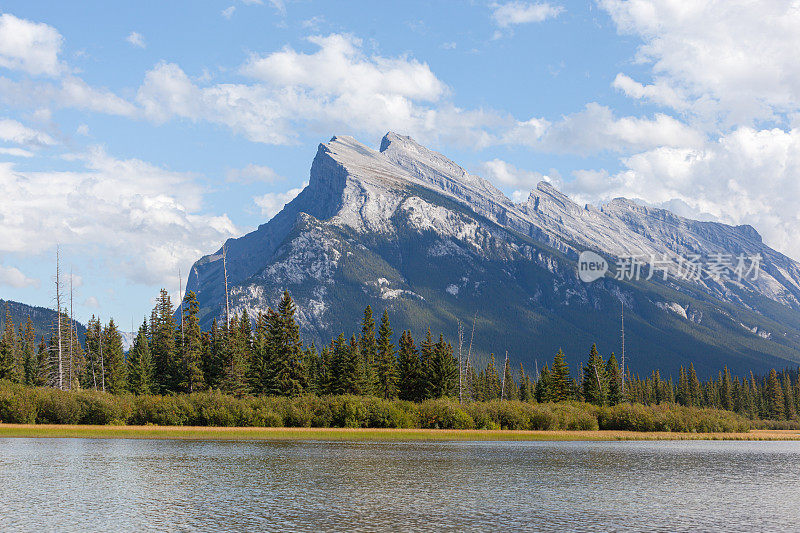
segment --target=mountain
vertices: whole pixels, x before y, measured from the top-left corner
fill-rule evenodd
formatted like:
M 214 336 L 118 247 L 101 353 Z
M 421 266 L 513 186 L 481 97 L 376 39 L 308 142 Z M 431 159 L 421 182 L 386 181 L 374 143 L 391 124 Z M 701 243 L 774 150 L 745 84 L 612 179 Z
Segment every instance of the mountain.
M 800 264 L 765 245 L 754 228 L 691 220 L 621 198 L 600 207 L 578 205 L 545 181 L 538 184 L 524 203 L 514 203 L 489 182 L 464 170 L 452 161 L 406 137 L 389 132 L 376 151 L 344 135 L 320 145 L 312 164 L 308 186 L 276 216 L 253 232 L 225 243 L 231 311 L 238 314 L 246 309 L 251 317 L 276 303 L 282 290 L 288 289 L 297 302 L 303 335 L 319 344 L 341 333 L 354 331 L 364 307 L 369 303 L 378 315 L 388 308 L 396 336 L 404 328 L 421 335 L 429 327 L 457 345 L 457 322 L 465 324 L 467 344 L 473 319 L 477 315 L 474 349 L 482 358 L 492 351 L 502 357 L 505 351 L 529 369 L 551 360 L 557 348 L 563 348 L 574 371 L 594 341 L 605 355 L 620 348 L 620 310 L 624 302 L 626 359 L 632 371 L 644 373 L 656 369 L 675 376 L 679 365 L 693 362 L 700 375 L 715 373 L 725 365 L 737 374 L 793 365 L 800 361 Z M 222 249 L 195 262 L 186 288 L 197 293 L 203 326 L 224 315 L 225 303 Z M 757 278 L 678 277 L 695 254 L 707 261 L 715 257 L 761 254 Z M 622 267 L 617 261 L 630 255 L 657 259 L 670 276 L 658 272 L 649 279 L 614 279 Z M 577 270 L 579 254 L 592 249 L 612 267 L 605 276 L 588 284 L 580 280 Z
M 42 338 L 48 339 L 51 333 L 56 330 L 56 310 L 48 308 L 35 306 L 9 300 L 0 300 L 0 331 L 5 327 L 6 313 L 6 305 L 8 305 L 12 322 L 18 332 L 20 326 L 25 324 L 29 316 L 31 319 L 38 344 Z M 83 343 L 85 336 L 86 326 L 75 320 L 78 339 Z

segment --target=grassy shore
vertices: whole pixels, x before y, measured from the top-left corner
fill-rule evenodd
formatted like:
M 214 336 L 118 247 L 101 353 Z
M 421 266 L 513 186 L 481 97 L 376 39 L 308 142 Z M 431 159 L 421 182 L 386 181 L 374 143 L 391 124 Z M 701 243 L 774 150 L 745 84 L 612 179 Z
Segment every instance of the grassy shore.
M 331 441 L 595 441 L 642 440 L 800 440 L 800 430 L 752 430 L 746 433 L 690 433 L 668 432 L 642 432 L 611 430 L 577 431 L 554 430 L 536 431 L 514 430 L 465 430 L 397 429 L 298 428 L 205 427 L 195 426 L 147 426 L 0 424 L 0 438 L 12 437 L 25 438 L 88 438 L 206 440 L 308 440 Z

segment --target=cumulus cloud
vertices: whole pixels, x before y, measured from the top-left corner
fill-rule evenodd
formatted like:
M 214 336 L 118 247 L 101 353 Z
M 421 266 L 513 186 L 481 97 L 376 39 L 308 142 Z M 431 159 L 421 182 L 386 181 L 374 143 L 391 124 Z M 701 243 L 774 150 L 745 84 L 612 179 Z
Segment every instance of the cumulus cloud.
M 4 201 L 0 203 L 0 252 L 34 254 L 42 252 L 57 244 L 84 246 L 108 260 L 109 266 L 133 281 L 154 284 L 173 277 L 178 265 L 186 267 L 208 250 L 216 248 L 224 239 L 240 232 L 226 216 L 207 215 L 202 212 L 203 192 L 193 175 L 168 171 L 137 159 L 120 160 L 112 157 L 99 147 L 88 152 L 71 156 L 72 162 L 82 168 L 72 171 L 31 172 L 17 170 L 12 163 L 0 163 L 0 187 L 4 192 Z
M 144 49 L 146 45 L 144 38 L 140 33 L 133 31 L 126 37 L 126 41 L 133 46 Z
M 29 145 L 48 146 L 56 144 L 55 140 L 47 134 L 30 128 L 15 120 L 9 119 L 0 119 L 0 140 L 21 145 Z
M 674 118 L 664 114 L 656 114 L 653 118 L 631 117 L 616 117 L 610 108 L 591 102 L 582 111 L 562 117 L 560 121 L 552 122 L 539 118 L 534 118 L 517 124 L 503 135 L 502 141 L 509 144 L 518 144 L 553 153 L 568 153 L 586 155 L 607 151 L 618 152 L 628 152 L 662 146 L 678 147 L 683 146 L 697 146 L 703 143 L 705 135 L 690 126 Z
M 557 17 L 564 9 L 560 6 L 554 6 L 547 3 L 530 3 L 517 1 L 501 4 L 493 4 L 492 18 L 496 25 L 502 28 L 506 28 L 515 25 L 531 23 L 542 22 L 548 19 Z
M 7 13 L 0 15 L 0 66 L 34 76 L 15 80 L 0 76 L 0 101 L 9 106 L 18 107 L 44 108 L 51 107 L 72 108 L 117 115 L 134 116 L 135 106 L 106 89 L 92 87 L 74 73 L 59 56 L 64 39 L 57 30 L 49 25 L 21 19 Z M 41 81 L 38 76 L 54 77 L 56 81 Z
M 221 124 L 253 141 L 271 144 L 293 143 L 300 129 L 309 128 L 316 132 L 344 131 L 381 135 L 388 130 L 405 131 L 424 141 L 442 138 L 476 146 L 489 144 L 491 136 L 487 129 L 514 122 L 489 110 L 461 110 L 444 100 L 449 91 L 425 63 L 406 57 L 391 58 L 363 53 L 361 40 L 349 35 L 333 35 L 309 38 L 319 49 L 305 54 L 288 47 L 267 55 L 252 55 L 239 71 L 255 81 L 249 84 L 219 84 L 203 87 L 198 85 L 175 63 L 161 63 L 147 73 L 137 95 L 137 100 L 147 118 L 158 123 L 177 118 Z
M 637 36 L 643 41 L 637 52 L 637 61 L 652 66 L 653 83 L 639 83 L 625 75 L 617 77 L 615 85 L 630 96 L 645 99 L 680 110 L 685 109 L 708 120 L 718 120 L 728 125 L 751 124 L 758 119 L 775 119 L 782 113 L 795 111 L 800 103 L 800 65 L 797 61 L 797 51 L 800 47 L 800 11 L 796 3 L 779 0 L 765 0 L 757 2 L 723 2 L 712 0 L 696 0 L 689 3 L 670 0 L 601 0 L 600 5 L 609 13 L 620 32 Z
M 528 192 L 539 182 L 543 180 L 549 180 L 548 176 L 541 173 L 519 169 L 507 162 L 500 159 L 493 159 L 482 163 L 480 169 L 483 175 L 492 181 L 507 187 L 527 189 Z
M 33 75 L 41 75 L 56 76 L 64 70 L 64 66 L 58 58 L 62 43 L 62 37 L 56 29 L 46 24 L 33 22 L 18 18 L 8 13 L 3 13 L 0 17 L 0 66 L 9 69 L 23 71 Z
M 231 169 L 226 172 L 226 181 L 238 183 L 249 184 L 258 182 L 263 183 L 272 183 L 284 179 L 279 175 L 270 167 L 252 164 L 249 164 L 243 168 Z
M 799 260 L 800 248 L 796 235 L 800 222 L 797 204 L 800 193 L 800 132 L 794 129 L 787 131 L 781 129 L 759 130 L 748 127 L 740 127 L 716 140 L 695 148 L 660 147 L 623 158 L 623 170 L 613 174 L 603 171 L 583 171 L 577 173 L 576 180 L 566 184 L 568 192 L 585 199 L 608 199 L 618 196 L 643 199 L 651 204 L 678 209 L 683 214 L 735 224 L 750 224 L 757 228 L 767 244 Z
M 268 220 L 273 217 L 282 210 L 284 206 L 296 197 L 308 183 L 304 182 L 299 188 L 294 188 L 284 192 L 279 192 L 269 193 L 259 196 L 253 198 L 254 202 L 261 210 L 261 214 Z
M 39 287 L 40 283 L 39 280 L 28 277 L 16 267 L 5 266 L 0 264 L 0 286 L 9 286 L 15 288 L 22 288 L 31 286 L 35 287 Z

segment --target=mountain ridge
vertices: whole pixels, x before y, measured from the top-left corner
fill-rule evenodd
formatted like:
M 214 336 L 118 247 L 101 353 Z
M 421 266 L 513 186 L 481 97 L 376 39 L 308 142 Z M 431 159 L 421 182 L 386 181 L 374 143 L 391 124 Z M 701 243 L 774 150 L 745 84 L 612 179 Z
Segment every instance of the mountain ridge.
M 483 327 L 500 328 L 519 327 L 523 338 L 537 337 L 528 351 L 522 342 L 511 340 L 517 361 L 545 361 L 557 343 L 540 339 L 542 333 L 567 336 L 573 328 L 584 341 L 603 338 L 607 353 L 617 348 L 613 335 L 598 331 L 599 324 L 615 331 L 619 302 L 626 302 L 626 322 L 642 320 L 642 333 L 631 333 L 633 346 L 667 355 L 668 341 L 659 346 L 654 329 L 687 345 L 667 364 L 669 373 L 693 351 L 711 350 L 715 361 L 724 363 L 726 350 L 733 354 L 731 360 L 750 361 L 754 366 L 800 361 L 800 264 L 766 246 L 752 227 L 690 220 L 664 209 L 642 206 L 628 199 L 615 199 L 599 207 L 580 206 L 547 182 L 539 182 L 525 202 L 515 203 L 485 179 L 471 174 L 453 161 L 416 143 L 413 139 L 388 132 L 376 151 L 347 136 L 337 136 L 319 146 L 311 166 L 309 185 L 277 215 L 250 234 L 225 242 L 232 309 L 256 314 L 275 302 L 280 291 L 288 288 L 296 297 L 303 332 L 318 343 L 355 328 L 360 306 L 387 307 L 397 314 L 396 322 L 403 330 L 437 326 L 454 340 L 456 320 L 469 324 L 476 310 L 507 303 L 515 312 L 494 311 Z M 578 281 L 575 261 L 582 250 L 597 251 L 611 263 L 625 255 L 666 258 L 669 272 L 677 273 L 683 256 L 694 254 L 763 254 L 763 276 L 754 280 L 651 281 L 637 284 L 607 277 L 588 285 Z M 187 288 L 197 293 L 204 325 L 221 315 L 224 293 L 220 250 L 200 259 L 192 269 Z M 502 350 L 502 344 L 478 340 L 479 353 Z M 714 324 L 735 333 L 730 339 L 715 339 Z M 642 361 L 642 371 L 656 367 L 651 357 Z M 584 354 L 576 352 L 569 357 L 576 362 Z M 569 349 L 584 351 L 574 341 Z

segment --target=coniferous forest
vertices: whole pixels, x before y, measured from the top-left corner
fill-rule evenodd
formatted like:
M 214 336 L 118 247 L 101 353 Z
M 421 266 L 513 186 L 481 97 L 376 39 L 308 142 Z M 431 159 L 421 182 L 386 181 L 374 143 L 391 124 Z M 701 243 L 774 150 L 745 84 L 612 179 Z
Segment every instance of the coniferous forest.
M 377 321 L 370 306 L 365 309 L 358 331 L 348 337 L 343 333 L 322 348 L 302 341 L 291 296 L 285 292 L 276 308 L 251 318 L 246 312 L 202 331 L 199 325 L 197 300 L 189 291 L 176 314 L 167 291 L 162 289 L 149 319 L 141 324 L 129 352 L 124 352 L 121 334 L 113 319 L 104 324 L 92 317 L 81 340 L 66 313 L 61 315 L 48 339 L 37 344 L 30 319 L 15 326 L 7 308 L 0 348 L 0 380 L 5 380 L 0 399 L 0 421 L 83 421 L 87 415 L 49 416 L 42 414 L 72 394 L 85 403 L 107 402 L 105 415 L 88 420 L 178 424 L 261 425 L 314 425 L 314 415 L 292 421 L 299 410 L 337 409 L 370 411 L 369 406 L 396 411 L 393 420 L 364 420 L 372 415 L 356 413 L 350 423 L 331 414 L 322 424 L 388 426 L 566 428 L 640 428 L 678 430 L 689 427 L 700 412 L 715 410 L 737 413 L 734 419 L 713 411 L 711 428 L 741 426 L 744 420 L 796 421 L 800 406 L 800 384 L 797 371 L 771 371 L 768 376 L 732 376 L 726 367 L 715 378 L 700 381 L 692 364 L 680 370 L 678 380 L 662 379 L 657 370 L 645 378 L 623 371 L 613 352 L 606 359 L 591 345 L 581 367 L 572 372 L 560 350 L 535 376 L 505 360 L 500 369 L 493 354 L 481 369 L 462 353 L 461 363 L 450 342 L 428 330 L 424 337 L 416 340 L 408 330 L 396 335 L 385 310 Z M 209 405 L 225 404 L 223 419 L 208 419 Z M 270 413 L 255 421 L 254 414 L 265 401 L 272 406 Z M 512 421 L 508 414 L 511 405 L 528 422 Z M 714 425 L 721 420 L 739 420 L 731 424 Z M 142 408 L 154 411 L 144 416 Z

